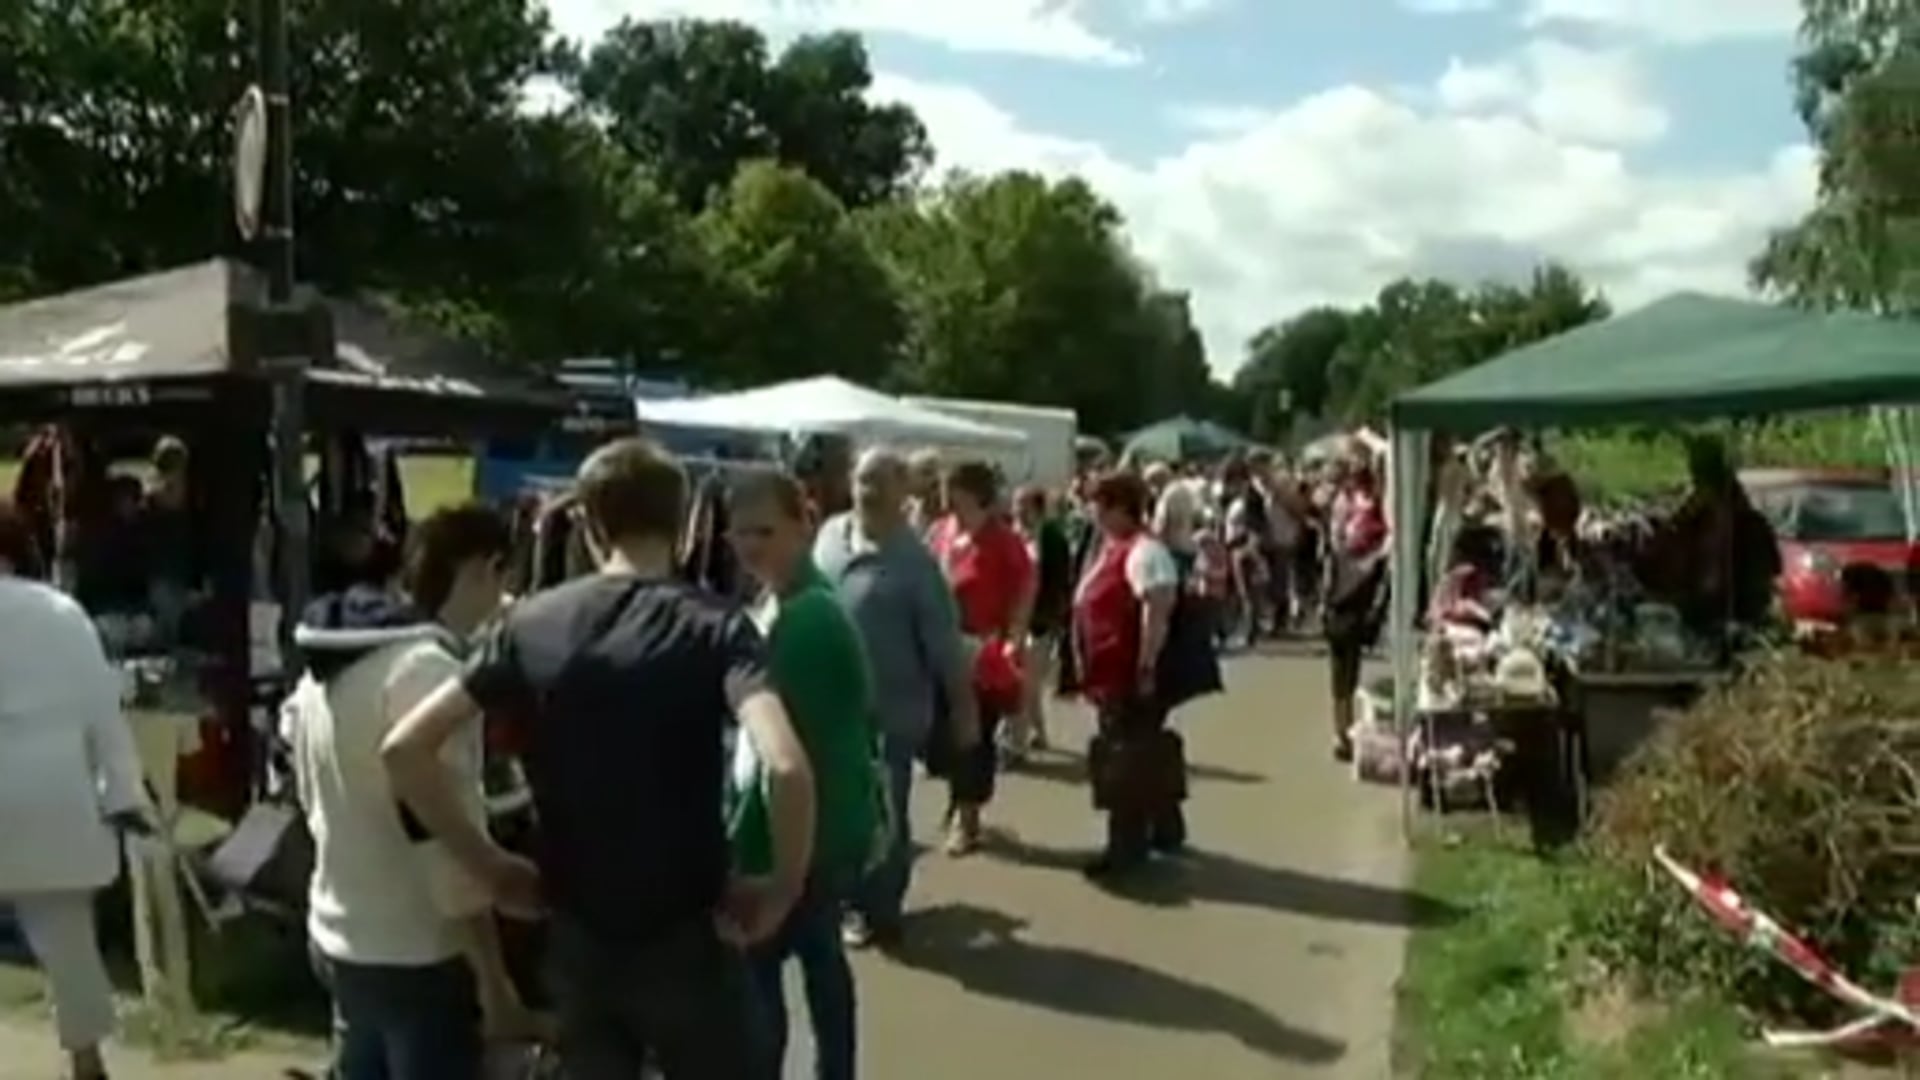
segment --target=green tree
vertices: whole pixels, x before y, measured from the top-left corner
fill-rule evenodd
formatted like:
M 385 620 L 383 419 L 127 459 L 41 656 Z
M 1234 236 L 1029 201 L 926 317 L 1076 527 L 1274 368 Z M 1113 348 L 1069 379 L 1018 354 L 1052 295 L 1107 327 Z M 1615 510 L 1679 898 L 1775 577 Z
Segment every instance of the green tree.
M 1158 290 L 1126 245 L 1118 212 L 1081 180 L 1050 181 L 1032 173 L 1010 172 L 988 177 L 954 175 L 920 207 L 888 206 L 863 216 L 868 234 L 882 253 L 906 304 L 911 326 L 908 355 L 896 384 L 919 392 L 1056 404 L 1076 408 L 1085 430 L 1114 432 L 1200 404 L 1209 392 L 1205 354 L 1184 295 Z
M 718 362 L 705 373 L 738 384 L 788 379 L 831 372 L 865 384 L 882 380 L 899 358 L 907 325 L 891 280 L 868 246 L 867 239 L 832 193 L 802 172 L 770 162 L 753 162 L 742 168 L 729 187 L 695 223 L 707 255 L 724 280 L 717 304 L 704 313 L 725 328 Z
M 1151 418 L 1156 410 L 1169 407 L 1168 412 L 1191 412 L 1212 416 L 1219 408 L 1203 338 L 1193 319 L 1190 293 L 1154 288 L 1146 294 L 1143 314 L 1147 321 L 1147 335 L 1140 352 L 1142 404 L 1141 414 Z
M 1910 312 L 1920 310 L 1920 143 L 1913 137 L 1920 128 L 1920 40 L 1913 31 L 1920 22 L 1920 3 L 1915 0 L 1804 0 L 1803 50 L 1793 66 L 1798 110 L 1820 152 L 1819 201 L 1797 225 L 1776 232 L 1750 266 L 1755 284 L 1792 301 L 1815 306 Z
M 1371 303 L 1347 314 L 1346 334 L 1335 349 L 1328 373 L 1327 413 L 1351 422 L 1380 421 L 1395 395 L 1499 356 L 1503 353 L 1609 315 L 1607 301 L 1566 267 L 1547 263 L 1536 270 L 1526 287 L 1490 283 L 1468 291 L 1443 280 L 1402 279 L 1386 285 Z
M 1271 438 L 1285 431 L 1295 417 L 1320 417 L 1326 409 L 1332 389 L 1333 361 L 1350 333 L 1350 313 L 1339 308 L 1319 306 L 1262 329 L 1248 342 L 1246 357 L 1234 378 L 1233 387 L 1250 401 L 1250 428 L 1258 438 Z
M 772 159 L 802 169 L 849 207 L 868 206 L 903 193 L 930 156 L 926 134 L 917 117 L 905 106 L 872 104 L 866 96 L 873 82 L 869 60 L 861 39 L 849 33 L 801 38 L 772 60 L 763 33 L 751 26 L 728 20 L 623 21 L 592 49 L 576 78 L 580 97 L 605 119 L 615 140 L 655 171 L 682 205 L 698 210 L 731 182 L 736 172 L 749 160 Z
M 873 81 L 869 57 L 861 38 L 849 32 L 798 38 L 782 52 L 771 73 L 771 97 L 763 105 L 763 114 L 775 137 L 778 159 L 803 169 L 851 208 L 868 206 L 907 195 L 932 158 L 932 148 L 922 122 L 910 108 L 901 103 L 875 104 L 868 96 Z
M 690 218 L 650 175 L 593 128 L 570 116 L 531 120 L 518 129 L 520 151 L 503 154 L 490 197 L 469 238 L 473 264 L 441 277 L 440 293 L 458 297 L 490 313 L 503 327 L 495 339 L 503 353 L 542 360 L 584 355 L 621 357 L 647 368 L 697 368 L 724 345 L 724 325 L 710 314 L 727 293 L 725 277 Z M 418 298 L 426 288 L 414 283 L 406 295 Z M 514 211 L 528 206 L 543 208 L 537 216 Z
M 506 351 L 538 359 L 584 351 L 646 355 L 688 346 L 675 320 L 703 276 L 678 210 L 581 115 L 529 116 L 521 104 L 530 80 L 557 67 L 543 8 L 536 0 L 411 0 L 403 4 L 307 0 L 290 5 L 297 165 L 295 199 L 300 275 L 330 290 L 379 292 L 481 333 Z M 251 75 L 251 28 L 232 20 L 229 0 L 0 2 L 0 221 L 0 287 L 16 295 L 56 291 L 238 250 L 229 195 L 230 108 Z

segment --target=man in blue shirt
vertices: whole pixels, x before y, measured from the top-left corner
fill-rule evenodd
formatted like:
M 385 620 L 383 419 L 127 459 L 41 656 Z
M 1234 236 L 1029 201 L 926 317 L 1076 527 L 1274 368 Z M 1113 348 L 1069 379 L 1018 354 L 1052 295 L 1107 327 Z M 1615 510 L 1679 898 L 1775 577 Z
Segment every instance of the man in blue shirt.
M 872 670 L 876 707 L 898 826 L 887 860 L 859 892 L 846 930 L 850 945 L 893 944 L 897 938 L 911 873 L 912 846 L 907 814 L 915 759 L 925 749 L 937 707 L 966 722 L 955 722 L 955 738 L 967 745 L 978 739 L 969 658 L 945 575 L 909 521 L 910 469 L 901 456 L 885 450 L 868 450 L 854 469 L 854 510 L 829 519 L 816 535 L 815 560 L 862 632 Z

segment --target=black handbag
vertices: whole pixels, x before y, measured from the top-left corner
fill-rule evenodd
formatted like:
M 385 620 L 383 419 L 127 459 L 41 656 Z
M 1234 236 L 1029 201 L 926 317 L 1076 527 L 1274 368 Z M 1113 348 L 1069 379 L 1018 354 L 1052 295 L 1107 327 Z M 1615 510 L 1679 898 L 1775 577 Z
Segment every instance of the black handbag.
M 1169 712 L 1197 698 L 1225 691 L 1216 645 L 1213 618 L 1204 600 L 1187 587 L 1194 565 L 1193 555 L 1179 554 L 1176 559 L 1180 572 L 1180 580 L 1164 643 L 1156 662 L 1155 681 L 1156 704 L 1162 709 Z
M 1183 740 L 1176 731 L 1161 729 L 1142 732 L 1102 731 L 1090 741 L 1088 756 L 1092 802 L 1095 809 L 1104 812 L 1116 809 L 1150 812 L 1177 805 L 1187 799 L 1186 764 Z
M 1332 641 L 1357 641 L 1364 645 L 1371 645 L 1377 640 L 1384 623 L 1387 593 L 1387 561 L 1381 557 L 1359 560 L 1338 556 L 1334 563 L 1323 625 L 1327 638 Z

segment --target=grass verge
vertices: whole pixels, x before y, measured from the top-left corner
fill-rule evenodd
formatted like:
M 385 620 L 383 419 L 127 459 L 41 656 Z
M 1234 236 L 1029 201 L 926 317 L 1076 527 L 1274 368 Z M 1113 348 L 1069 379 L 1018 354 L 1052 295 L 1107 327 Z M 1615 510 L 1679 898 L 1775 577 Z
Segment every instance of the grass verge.
M 194 954 L 197 1014 L 185 1019 L 165 1017 L 149 1009 L 139 995 L 139 980 L 121 919 L 125 913 L 105 904 L 102 943 L 119 1001 L 121 1039 L 163 1061 L 216 1061 L 254 1053 L 319 1060 L 324 1054 L 329 1025 L 328 1000 L 310 972 L 302 933 L 253 916 L 229 925 L 216 936 L 196 926 Z M 12 947 L 0 959 L 0 1016 L 50 1023 L 51 1004 L 43 975 Z M 0 1076 L 13 1075 L 0 1067 Z
M 1401 985 L 1395 1053 L 1398 1074 L 1423 1080 L 1711 1080 L 1771 1076 L 1747 1053 L 1742 1023 L 1731 1008 L 1715 1002 L 1649 1003 L 1601 983 L 1568 940 L 1569 914 L 1580 893 L 1578 860 L 1546 861 L 1503 841 L 1475 833 L 1465 840 L 1426 842 L 1416 854 L 1416 890 L 1469 912 L 1458 924 L 1415 931 Z

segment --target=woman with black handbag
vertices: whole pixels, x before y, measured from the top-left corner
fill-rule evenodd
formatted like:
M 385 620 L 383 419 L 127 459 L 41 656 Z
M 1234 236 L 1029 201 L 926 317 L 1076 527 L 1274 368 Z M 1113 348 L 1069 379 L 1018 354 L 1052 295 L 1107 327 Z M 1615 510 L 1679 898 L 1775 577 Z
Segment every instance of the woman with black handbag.
M 1351 735 L 1364 655 L 1377 641 L 1384 621 L 1388 585 L 1387 570 L 1388 531 L 1372 466 L 1362 463 L 1349 470 L 1345 487 L 1336 498 L 1327 524 L 1328 573 L 1321 620 L 1328 645 L 1334 757 L 1341 762 L 1351 761 L 1353 751 Z
M 1159 683 L 1161 652 L 1166 645 L 1179 590 L 1179 570 L 1170 551 L 1144 528 L 1151 493 L 1143 479 L 1131 473 L 1112 473 L 1098 480 L 1090 496 L 1100 536 L 1075 595 L 1073 617 L 1081 693 L 1095 709 L 1099 728 L 1088 754 L 1095 808 L 1108 814 L 1105 849 L 1086 867 L 1087 875 L 1099 880 L 1131 870 L 1145 861 L 1155 847 L 1176 848 L 1186 841 L 1180 806 L 1186 795 L 1184 757 L 1178 738 L 1165 729 L 1168 713 Z

